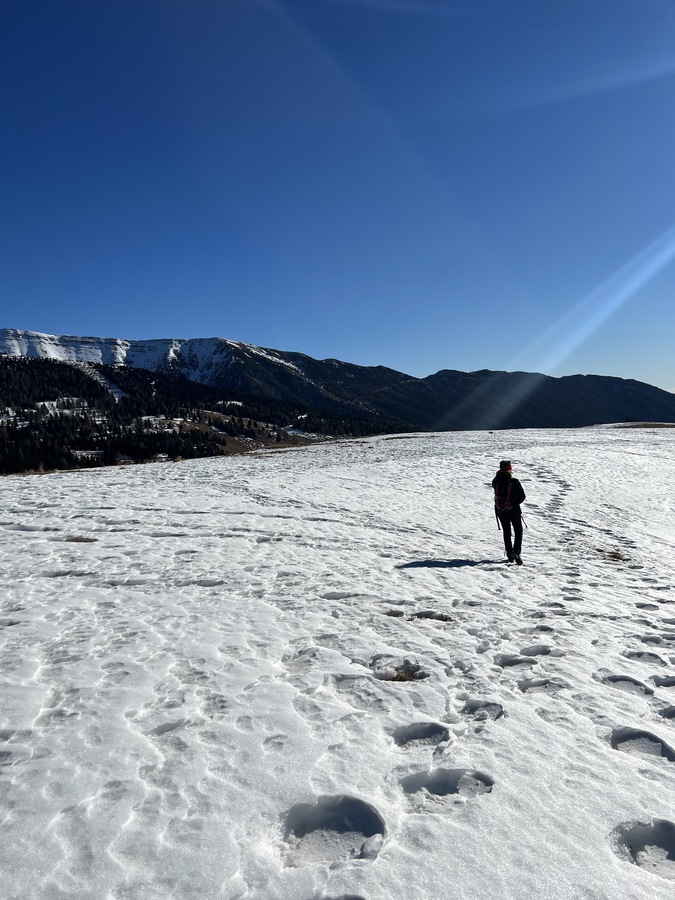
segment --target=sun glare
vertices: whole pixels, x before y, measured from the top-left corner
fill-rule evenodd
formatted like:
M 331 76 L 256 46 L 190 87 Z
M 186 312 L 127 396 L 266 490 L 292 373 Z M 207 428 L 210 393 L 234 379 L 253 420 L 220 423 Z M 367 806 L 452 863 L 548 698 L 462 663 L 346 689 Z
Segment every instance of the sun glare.
M 558 320 L 543 332 L 511 362 L 516 368 L 520 359 L 531 359 L 537 352 L 547 348 L 549 352 L 541 356 L 541 370 L 551 372 L 573 353 L 579 346 L 601 328 L 616 313 L 668 265 L 675 256 L 675 224 L 571 308 Z

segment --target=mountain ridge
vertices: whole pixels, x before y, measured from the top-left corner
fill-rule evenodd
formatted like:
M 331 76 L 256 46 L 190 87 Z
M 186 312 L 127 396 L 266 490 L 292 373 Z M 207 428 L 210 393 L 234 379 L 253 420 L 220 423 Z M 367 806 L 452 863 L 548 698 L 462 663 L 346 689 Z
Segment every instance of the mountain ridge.
M 596 375 L 549 376 L 537 373 L 495 371 L 484 369 L 468 373 L 446 368 L 420 379 L 385 366 L 361 366 L 331 358 L 319 360 L 298 352 L 276 350 L 221 338 L 167 338 L 137 341 L 123 339 L 53 335 L 16 329 L 0 329 L 0 354 L 135 368 L 182 376 L 220 390 L 296 403 L 333 413 L 395 419 L 426 430 L 462 430 L 539 427 L 571 427 L 631 420 L 675 422 L 675 395 L 635 380 Z

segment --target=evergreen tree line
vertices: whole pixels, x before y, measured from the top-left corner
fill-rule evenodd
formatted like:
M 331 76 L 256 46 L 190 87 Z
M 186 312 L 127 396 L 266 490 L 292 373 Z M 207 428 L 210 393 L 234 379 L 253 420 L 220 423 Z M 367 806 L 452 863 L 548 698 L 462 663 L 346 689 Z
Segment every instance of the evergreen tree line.
M 162 453 L 173 459 L 198 458 L 216 455 L 221 452 L 222 440 L 208 433 L 197 430 L 169 431 L 129 430 L 125 432 L 118 429 L 109 433 L 92 434 L 92 429 L 80 432 L 74 428 L 71 420 L 59 431 L 51 421 L 46 429 L 41 424 L 35 428 L 0 426 L 0 475 L 32 471 L 47 471 L 58 469 L 89 468 L 116 464 L 122 457 L 137 462 L 149 461 Z
M 71 364 L 44 359 L 31 359 L 0 356 L 0 474 L 45 470 L 77 468 L 114 464 L 122 456 L 140 462 L 164 453 L 173 459 L 213 456 L 225 451 L 228 437 L 245 438 L 267 443 L 282 440 L 288 427 L 319 435 L 354 436 L 409 430 L 409 425 L 366 417 L 356 418 L 307 408 L 266 397 L 238 396 L 176 376 L 123 367 L 95 366 L 96 371 L 126 394 L 119 400 L 83 370 Z
M 0 412 L 8 407 L 22 409 L 35 408 L 39 402 L 56 401 L 64 397 L 77 397 L 85 399 L 90 403 L 100 402 L 104 403 L 111 398 L 107 390 L 77 367 L 51 360 L 4 356 L 0 355 Z

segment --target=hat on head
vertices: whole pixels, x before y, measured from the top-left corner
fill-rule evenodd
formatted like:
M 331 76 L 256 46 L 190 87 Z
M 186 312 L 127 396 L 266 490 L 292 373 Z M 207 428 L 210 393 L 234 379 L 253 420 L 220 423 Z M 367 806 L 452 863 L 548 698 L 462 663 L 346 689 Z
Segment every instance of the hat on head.
M 499 467 L 500 471 L 512 471 L 512 465 L 510 461 L 508 460 L 504 460 L 500 462 Z

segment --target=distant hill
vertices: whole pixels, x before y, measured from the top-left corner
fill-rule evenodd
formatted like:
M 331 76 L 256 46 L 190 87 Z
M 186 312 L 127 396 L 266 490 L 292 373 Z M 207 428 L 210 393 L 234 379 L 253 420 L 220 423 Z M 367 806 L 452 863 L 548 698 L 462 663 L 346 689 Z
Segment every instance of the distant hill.
M 580 375 L 557 378 L 533 373 L 482 371 L 468 373 L 446 369 L 424 378 L 416 378 L 383 366 L 363 367 L 333 359 L 317 360 L 304 354 L 268 349 L 218 338 L 129 341 L 113 338 L 58 336 L 8 329 L 0 330 L 0 352 L 12 357 L 38 358 L 109 366 L 113 382 L 115 370 L 146 369 L 167 375 L 178 375 L 233 396 L 257 397 L 326 415 L 350 417 L 384 424 L 399 423 L 402 429 L 457 430 L 543 427 L 573 427 L 629 421 L 675 422 L 675 395 L 638 381 L 595 375 Z

